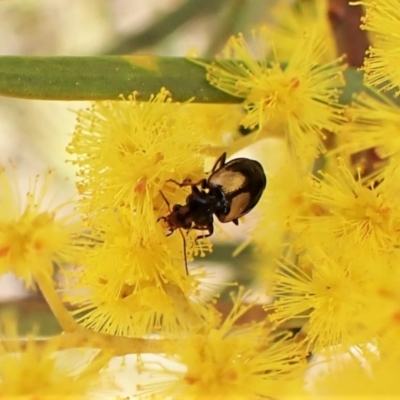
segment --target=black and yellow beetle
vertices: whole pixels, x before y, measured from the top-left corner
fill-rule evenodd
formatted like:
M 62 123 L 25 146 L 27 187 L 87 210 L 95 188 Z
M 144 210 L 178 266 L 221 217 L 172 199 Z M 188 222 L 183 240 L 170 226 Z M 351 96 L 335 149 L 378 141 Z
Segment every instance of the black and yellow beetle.
M 198 237 L 207 237 L 212 235 L 214 230 L 213 219 L 214 213 L 220 222 L 225 223 L 232 222 L 237 226 L 239 222 L 238 219 L 251 211 L 258 202 L 266 186 L 267 180 L 261 164 L 257 161 L 245 158 L 236 158 L 226 163 L 226 153 L 223 153 L 216 162 L 209 177 L 196 183 L 186 180 L 181 183 L 171 180 L 181 187 L 186 186 L 191 186 L 191 193 L 187 196 L 185 205 L 175 204 L 167 216 L 159 218 L 167 223 L 169 230 L 169 234 L 180 228 L 188 230 L 192 229 L 209 231 L 209 233 Z

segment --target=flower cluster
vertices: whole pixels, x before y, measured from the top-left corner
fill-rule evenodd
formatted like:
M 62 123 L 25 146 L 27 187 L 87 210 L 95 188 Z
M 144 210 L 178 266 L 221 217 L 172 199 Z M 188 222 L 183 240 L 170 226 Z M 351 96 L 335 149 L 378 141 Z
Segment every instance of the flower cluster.
M 0 218 L 0 273 L 12 272 L 23 280 L 28 287 L 32 287 L 35 280 L 42 276 L 52 276 L 55 263 L 60 264 L 74 263 L 78 253 L 77 248 L 74 244 L 82 226 L 78 222 L 77 214 L 71 209 L 69 200 L 57 206 L 46 200 L 55 178 L 55 170 L 48 170 L 42 179 L 39 174 L 29 185 L 25 200 L 20 198 L 20 189 L 17 182 L 17 169 L 12 163 L 8 166 L 0 166 L 0 203 L 2 212 Z
M 36 338 L 33 334 L 22 341 L 17 341 L 20 335 L 19 328 L 14 319 L 10 318 L 4 318 L 0 330 L 0 391 L 2 399 L 65 399 L 69 398 L 85 400 L 107 388 L 106 379 L 102 381 L 99 372 L 107 362 L 109 358 L 105 353 L 98 355 L 96 351 L 89 352 L 84 350 L 71 349 L 65 350 L 62 346 L 62 337 L 58 336 L 45 341 Z
M 208 240 L 196 240 L 198 233 L 193 231 L 183 236 L 177 233 L 166 238 L 167 226 L 161 219 L 171 211 L 172 205 L 184 202 L 188 192 L 182 189 L 175 183 L 190 179 L 196 182 L 203 177 L 205 160 L 213 155 L 204 130 L 183 106 L 172 102 L 168 90 L 163 89 L 147 102 L 137 102 L 135 93 L 127 99 L 95 103 L 91 108 L 78 112 L 78 123 L 68 150 L 73 156 L 73 163 L 78 166 L 78 187 L 81 197 L 78 206 L 85 218 L 86 230 L 80 244 L 86 249 L 79 261 L 83 268 L 67 271 L 64 299 L 79 307 L 77 311 L 81 323 L 89 328 L 112 334 L 140 337 L 161 330 L 168 332 L 193 328 L 193 321 L 199 322 L 205 306 L 199 299 L 201 274 L 187 275 L 187 260 L 198 254 L 203 254 L 211 248 Z
M 326 16 L 327 3 L 317 0 L 294 7 L 278 0 L 276 12 L 290 11 L 278 26 L 259 26 L 250 38 L 243 34 L 230 38 L 221 56 L 214 62 L 194 61 L 204 67 L 209 84 L 244 101 L 240 105 L 205 105 L 173 102 L 173 94 L 164 88 L 144 102 L 136 92 L 124 99 L 97 102 L 77 113 L 76 127 L 67 149 L 69 160 L 77 169 L 78 200 L 70 213 L 65 206 L 45 205 L 54 171 L 49 171 L 41 185 L 38 177 L 28 191 L 25 201 L 20 201 L 12 167 L 0 169 L 0 273 L 13 272 L 29 286 L 38 285 L 66 334 L 44 342 L 32 339 L 23 344 L 6 338 L 0 342 L 0 395 L 53 395 L 57 384 L 62 394 L 75 395 L 66 380 L 74 380 L 78 393 L 87 393 L 113 357 L 139 353 L 134 369 L 122 363 L 129 376 L 137 376 L 134 393 L 145 398 L 200 399 L 322 398 L 326 396 L 399 395 L 396 372 L 400 365 L 398 339 L 400 332 L 400 249 L 400 213 L 397 205 L 400 191 L 399 105 L 386 91 L 400 86 L 397 63 L 400 40 L 397 30 L 400 15 L 393 0 L 359 1 L 367 10 L 361 26 L 372 33 L 373 43 L 364 62 L 366 88 L 345 105 L 339 101 L 346 67 L 343 57 L 334 58 Z M 212 241 L 200 235 L 198 227 L 186 228 L 191 221 L 174 226 L 168 216 L 198 188 L 209 192 L 200 185 L 224 151 L 230 156 L 254 143 L 260 152 L 273 139 L 282 143 L 283 153 L 269 169 L 266 155 L 260 157 L 268 177 L 268 186 L 254 213 L 257 217 L 248 239 L 257 253 L 258 286 L 272 301 L 259 308 L 258 319 L 249 321 L 251 310 L 258 309 L 255 298 L 241 288 L 233 298 L 233 309 L 221 316 L 215 296 L 209 294 L 208 274 L 202 269 L 188 268 L 188 262 L 212 250 Z M 87 347 L 100 349 L 81 374 L 71 374 L 54 361 L 65 347 Z M 222 193 L 232 202 L 237 194 L 239 211 L 253 200 L 239 168 L 219 175 Z M 52 279 L 57 264 L 63 299 L 73 309 L 70 313 L 57 295 Z M 238 190 L 224 194 L 224 179 Z M 307 364 L 310 352 L 324 358 Z M 162 353 L 156 362 L 142 353 Z M 35 371 L 28 371 L 27 364 L 37 362 Z M 316 377 L 312 373 L 315 367 L 324 369 Z M 12 388 L 26 377 L 26 385 Z M 286 328 L 295 327 L 299 333 L 294 335 Z M 190 212 L 199 211 L 195 202 Z M 238 282 L 227 282 L 223 285 L 235 286 Z
M 251 302 L 244 304 L 247 294 L 242 292 L 233 298 L 233 308 L 222 323 L 217 323 L 211 314 L 203 332 L 180 335 L 179 341 L 174 341 L 166 348 L 166 357 L 157 368 L 150 362 L 143 362 L 140 368 L 141 372 L 153 371 L 155 381 L 138 387 L 139 394 L 152 394 L 165 398 L 169 396 L 179 399 L 219 399 L 225 397 L 230 399 L 261 398 L 275 397 L 288 398 L 294 394 L 302 393 L 302 375 L 306 368 L 304 349 L 287 332 L 275 333 L 264 322 L 254 323 L 249 326 L 236 326 L 239 319 L 255 305 Z
M 254 52 L 242 34 L 230 39 L 223 53 L 223 57 L 207 67 L 208 78 L 211 84 L 230 94 L 244 99 L 244 106 L 247 112 L 241 122 L 244 127 L 259 129 L 259 138 L 270 136 L 271 131 L 281 131 L 285 137 L 288 146 L 300 167 L 309 168 L 317 156 L 326 149 L 322 141 L 328 132 L 337 132 L 343 120 L 341 107 L 338 101 L 339 89 L 344 83 L 342 75 L 343 66 L 340 58 L 323 64 L 318 63 L 326 50 L 324 38 L 315 30 L 302 33 L 286 66 L 280 63 L 284 60 L 269 57 L 269 46 L 265 39 L 267 35 L 265 28 L 261 27 L 253 32 Z
M 370 1 L 363 1 L 355 2 L 355 5 L 362 4 L 366 9 L 366 14 L 363 19 L 362 28 L 371 32 L 374 38 L 373 46 L 370 47 L 368 56 L 365 60 L 366 82 L 380 88 L 384 91 L 400 87 L 400 74 L 397 67 L 400 59 L 400 53 L 398 49 L 398 45 L 400 40 L 400 34 L 397 29 L 400 22 L 400 16 L 397 10 L 397 4 L 396 0 L 384 0 Z
M 214 86 L 232 95 L 243 98 L 247 113 L 242 120 L 242 125 L 259 129 L 254 140 L 282 133 L 289 151 L 269 178 L 269 186 L 260 206 L 261 212 L 259 223 L 252 234 L 253 240 L 263 257 L 258 258 L 260 277 L 269 287 L 268 293 L 276 300 L 265 308 L 271 313 L 270 319 L 276 328 L 297 320 L 301 326 L 305 344 L 310 351 L 325 353 L 330 358 L 357 346 L 360 356 L 329 370 L 332 379 L 327 375 L 317 381 L 316 387 L 323 390 L 325 383 L 333 395 L 365 393 L 368 386 L 369 393 L 396 393 L 394 374 L 387 371 L 400 365 L 400 354 L 394 339 L 398 333 L 399 304 L 395 288 L 399 285 L 397 269 L 399 258 L 398 242 L 400 230 L 397 199 L 399 193 L 398 104 L 384 92 L 398 86 L 397 58 L 399 14 L 393 1 L 361 1 L 367 10 L 361 26 L 372 33 L 373 44 L 365 60 L 365 83 L 376 86 L 358 94 L 343 110 L 337 102 L 341 65 L 339 60 L 323 63 L 320 55 L 321 29 L 317 38 L 312 30 L 298 34 L 297 46 L 291 48 L 287 64 L 278 64 L 280 52 L 264 39 L 278 32 L 290 35 L 290 29 L 280 30 L 261 26 L 247 42 L 242 35 L 231 38 L 221 58 L 207 67 L 208 78 Z M 351 378 L 370 382 L 364 388 L 351 387 Z M 384 380 L 379 368 L 380 361 L 386 374 Z M 271 267 L 270 257 L 281 260 Z M 302 7 L 297 22 L 306 16 Z M 278 7 L 288 7 L 279 2 Z
M 298 46 L 298 38 L 302 36 L 306 30 L 312 29 L 318 32 L 320 36 L 324 38 L 324 52 L 321 53 L 317 63 L 327 63 L 337 58 L 336 51 L 336 47 L 330 24 L 328 20 L 328 5 L 326 1 L 307 1 L 295 3 L 288 2 L 284 0 L 278 0 L 268 11 L 267 19 L 273 18 L 273 23 L 263 25 L 263 32 L 266 36 L 279 60 L 285 61 L 289 60 Z

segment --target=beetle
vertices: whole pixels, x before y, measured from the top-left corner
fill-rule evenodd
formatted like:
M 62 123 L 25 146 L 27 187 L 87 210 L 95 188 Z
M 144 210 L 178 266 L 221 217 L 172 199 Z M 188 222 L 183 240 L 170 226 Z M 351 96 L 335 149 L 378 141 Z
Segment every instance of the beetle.
M 191 192 L 186 199 L 186 205 L 175 204 L 169 214 L 158 219 L 165 221 L 169 229 L 168 235 L 172 234 L 175 230 L 180 228 L 188 230 L 193 229 L 207 231 L 209 232 L 197 238 L 212 236 L 214 229 L 214 214 L 221 223 L 233 222 L 235 226 L 239 224 L 239 218 L 251 211 L 258 202 L 267 184 L 267 180 L 263 168 L 259 162 L 246 158 L 237 158 L 226 162 L 226 151 L 218 159 L 214 165 L 210 175 L 207 179 L 203 179 L 196 183 L 186 180 L 181 183 L 174 180 L 168 180 L 181 187 L 190 186 Z M 170 205 L 161 191 L 162 198 Z

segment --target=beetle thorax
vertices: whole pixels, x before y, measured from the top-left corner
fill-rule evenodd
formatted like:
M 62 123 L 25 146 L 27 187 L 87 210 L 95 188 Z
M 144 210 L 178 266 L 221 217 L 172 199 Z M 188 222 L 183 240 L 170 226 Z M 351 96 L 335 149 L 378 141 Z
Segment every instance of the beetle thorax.
M 218 189 L 211 188 L 206 191 L 202 190 L 197 193 L 193 193 L 188 196 L 186 201 L 192 217 L 194 224 L 202 226 L 212 223 L 213 219 L 213 214 L 222 210 L 229 208 L 228 204 L 222 191 Z

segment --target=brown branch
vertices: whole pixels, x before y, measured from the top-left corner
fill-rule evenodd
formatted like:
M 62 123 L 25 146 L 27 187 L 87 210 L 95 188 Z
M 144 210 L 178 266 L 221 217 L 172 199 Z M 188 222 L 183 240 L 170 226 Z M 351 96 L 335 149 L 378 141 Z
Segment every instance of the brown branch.
M 360 29 L 360 20 L 364 13 L 364 12 L 361 6 L 349 6 L 349 0 L 328 0 L 328 17 L 335 37 L 338 55 L 347 54 L 347 62 L 349 66 L 357 68 L 362 66 L 365 54 L 369 46 L 369 41 L 366 32 Z
M 360 29 L 361 18 L 364 14 L 363 6 L 349 6 L 349 0 L 328 0 L 328 17 L 335 37 L 337 49 L 339 55 L 346 54 L 346 61 L 350 67 L 358 68 L 363 65 L 365 54 L 370 44 L 366 32 Z M 377 161 L 380 161 L 374 149 L 372 148 L 351 155 L 351 162 L 353 166 L 361 168 L 361 175 L 364 177 L 372 174 L 376 168 Z

